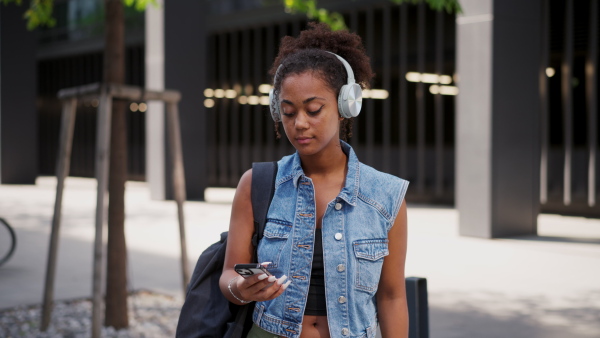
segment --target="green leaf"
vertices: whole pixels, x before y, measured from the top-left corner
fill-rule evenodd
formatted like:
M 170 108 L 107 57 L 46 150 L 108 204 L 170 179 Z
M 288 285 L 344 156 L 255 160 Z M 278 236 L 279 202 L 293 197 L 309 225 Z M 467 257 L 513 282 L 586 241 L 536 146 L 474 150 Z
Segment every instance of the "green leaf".
M 123 0 L 126 6 L 133 7 L 137 10 L 140 11 L 144 11 L 150 3 L 152 6 L 157 7 L 159 6 L 157 1 L 155 0 Z
M 308 19 L 315 19 L 321 22 L 328 24 L 332 30 L 336 30 L 347 29 L 342 15 L 336 12 L 330 12 L 327 10 L 322 8 L 318 8 L 316 0 L 284 0 L 285 11 L 289 13 L 305 13 Z
M 53 18 L 52 13 L 54 4 L 53 0 L 32 0 L 30 3 L 30 8 L 24 13 L 24 17 L 27 21 L 27 29 L 32 30 L 40 26 L 52 27 L 56 24 L 56 20 Z
M 14 2 L 18 5 L 21 5 L 22 1 L 23 0 L 1 0 L 4 5 L 8 5 L 9 3 Z
M 405 3 L 413 4 L 417 4 L 421 2 L 426 2 L 432 10 L 440 11 L 445 9 L 449 14 L 457 14 L 462 13 L 462 9 L 459 3 L 459 0 L 389 0 L 398 5 Z
M 305 13 L 308 19 L 316 19 L 329 25 L 332 30 L 336 30 L 347 29 L 342 14 L 335 12 L 328 12 L 326 9 L 318 8 L 316 0 L 283 0 L 284 8 L 287 13 Z M 462 9 L 458 1 L 460 0 L 389 0 L 398 5 L 405 3 L 417 4 L 423 1 L 427 3 L 431 9 L 438 11 L 445 10 L 449 13 L 462 13 Z
M 24 17 L 27 22 L 26 24 L 28 29 L 31 30 L 41 26 L 52 27 L 56 25 L 56 21 L 52 14 L 54 5 L 54 0 L 30 0 L 29 7 L 24 13 Z M 143 11 L 150 4 L 158 8 L 158 4 L 157 0 L 123 0 L 124 4 L 129 7 L 133 7 L 139 11 Z M 22 0 L 0 0 L 2 4 L 6 5 L 13 3 L 20 5 L 22 4 Z

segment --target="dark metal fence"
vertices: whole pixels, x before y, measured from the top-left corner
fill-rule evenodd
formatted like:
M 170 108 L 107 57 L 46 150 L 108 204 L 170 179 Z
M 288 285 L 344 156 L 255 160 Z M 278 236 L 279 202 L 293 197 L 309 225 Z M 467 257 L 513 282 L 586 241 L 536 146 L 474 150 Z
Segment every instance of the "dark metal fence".
M 349 10 L 343 13 L 351 31 L 357 32 L 362 38 L 377 75 L 371 89 L 365 92 L 365 100 L 361 114 L 354 122 L 354 135 L 350 141 L 362 161 L 376 168 L 413 181 L 409 198 L 414 201 L 452 203 L 454 192 L 454 99 L 456 87 L 452 86 L 454 73 L 455 31 L 454 17 L 443 12 L 433 12 L 424 6 L 394 5 L 387 1 Z M 210 154 L 209 185 L 214 186 L 235 186 L 243 172 L 250 167 L 252 161 L 275 160 L 294 151 L 283 134 L 282 140 L 276 140 L 272 121 L 268 112 L 268 91 L 271 80 L 267 75 L 281 38 L 286 35 L 297 36 L 307 23 L 303 20 L 296 19 L 285 22 L 254 25 L 227 30 L 213 31 L 208 40 L 208 88 L 204 91 L 209 123 L 208 133 Z
M 38 100 L 37 104 L 39 115 L 39 171 L 41 175 L 55 175 L 61 117 L 61 104 L 56 95 L 60 89 L 102 81 L 102 56 L 101 52 L 82 55 L 42 60 L 38 62 Z M 70 176 L 94 177 L 94 160 L 96 137 L 96 109 L 98 105 L 97 101 L 80 102 L 77 108 Z M 145 118 L 143 106 L 135 105 L 127 108 L 131 111 L 127 114 L 128 126 L 128 162 L 129 180 L 145 180 Z M 126 83 L 144 86 L 144 50 L 142 46 L 126 48 Z
M 454 98 L 455 18 L 443 12 L 434 12 L 422 5 L 394 5 L 387 1 L 349 1 L 342 11 L 350 29 L 362 37 L 377 75 L 370 91 L 366 91 L 363 111 L 355 122 L 351 143 L 362 161 L 376 168 L 410 180 L 409 199 L 414 202 L 441 203 L 451 204 L 454 200 Z M 600 209 L 597 204 L 599 185 L 596 154 L 598 146 L 598 84 L 599 6 L 597 0 L 543 0 L 542 59 L 540 65 L 541 135 L 541 211 L 600 217 Z M 205 103 L 208 122 L 206 129 L 210 155 L 207 161 L 210 186 L 234 187 L 251 162 L 275 160 L 294 151 L 286 139 L 276 140 L 267 104 L 270 79 L 267 75 L 282 36 L 297 36 L 307 23 L 299 16 L 280 16 L 281 9 L 263 8 L 257 1 L 253 6 L 254 19 L 233 10 L 217 13 L 209 27 Z M 99 53 L 41 60 L 39 64 L 40 170 L 42 174 L 54 175 L 59 124 L 60 104 L 55 97 L 58 89 L 100 81 L 103 62 Z M 93 176 L 93 158 L 95 138 L 95 109 L 92 101 L 79 106 L 73 151 L 72 176 Z M 129 115 L 129 171 L 132 179 L 145 179 L 145 118 L 139 110 Z M 143 86 L 144 47 L 128 47 L 127 83 Z M 227 20 L 228 16 L 237 15 L 235 20 Z
M 598 109 L 597 98 L 599 94 L 598 83 L 599 8 L 597 0 L 580 1 L 566 0 L 545 0 L 543 10 L 542 62 L 540 67 L 541 131 L 541 207 L 543 212 L 553 212 L 600 217 L 600 209 L 596 203 L 599 183 L 596 178 L 598 173 L 596 156 L 598 141 Z

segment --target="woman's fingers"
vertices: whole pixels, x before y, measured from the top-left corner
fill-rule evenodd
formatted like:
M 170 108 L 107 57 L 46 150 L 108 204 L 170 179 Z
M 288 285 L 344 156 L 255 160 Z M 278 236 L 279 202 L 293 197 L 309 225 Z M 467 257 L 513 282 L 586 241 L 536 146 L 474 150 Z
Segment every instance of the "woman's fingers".
M 274 283 L 278 279 L 274 276 L 265 274 L 261 274 L 259 275 L 255 275 L 242 280 L 243 281 L 238 281 L 237 287 L 241 295 L 246 297 L 246 299 L 256 301 L 261 301 L 265 299 L 256 299 L 260 297 L 260 292 L 265 288 Z
M 285 283 L 288 277 L 285 275 L 282 276 L 278 279 L 276 280 L 276 284 L 280 285 L 280 286 Z
M 265 273 L 257 275 L 253 275 L 247 278 L 242 278 L 243 280 L 241 284 L 240 282 L 241 287 L 246 288 L 251 288 L 257 285 L 264 285 L 265 280 L 269 280 L 268 279 L 273 276 L 270 276 Z
M 287 288 L 291 283 L 291 280 L 290 280 L 285 283 L 279 286 L 273 290 L 266 290 L 267 292 L 272 291 L 274 291 L 269 295 L 267 295 L 267 299 L 264 300 L 270 300 L 279 297 Z
M 244 300 L 249 300 L 256 301 L 254 294 L 268 284 L 268 280 L 270 276 L 266 274 L 261 274 L 259 275 L 254 275 L 247 278 L 238 278 L 236 282 L 236 288 L 239 293 Z
M 242 281 L 238 281 L 237 290 L 245 300 L 260 301 L 264 301 L 274 299 L 283 293 L 287 288 L 291 282 L 291 280 L 286 282 L 287 276 L 283 276 L 278 279 L 274 276 L 268 276 L 264 273 L 263 275 L 253 276 Z
M 287 280 L 287 276 L 284 275 L 278 279 L 271 285 L 263 290 L 263 294 L 265 298 L 264 300 L 270 300 L 275 298 L 281 295 L 287 288 L 291 283 L 291 280 Z

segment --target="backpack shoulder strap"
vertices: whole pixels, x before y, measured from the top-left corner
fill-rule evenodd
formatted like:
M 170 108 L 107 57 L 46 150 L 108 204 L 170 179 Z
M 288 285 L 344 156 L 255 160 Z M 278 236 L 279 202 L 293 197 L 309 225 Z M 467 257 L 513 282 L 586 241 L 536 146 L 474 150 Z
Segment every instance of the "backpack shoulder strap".
M 251 189 L 251 198 L 254 220 L 255 233 L 252 239 L 253 245 L 256 248 L 260 240 L 262 239 L 269 207 L 274 194 L 275 186 L 275 181 L 277 170 L 277 162 L 254 162 L 253 165 Z

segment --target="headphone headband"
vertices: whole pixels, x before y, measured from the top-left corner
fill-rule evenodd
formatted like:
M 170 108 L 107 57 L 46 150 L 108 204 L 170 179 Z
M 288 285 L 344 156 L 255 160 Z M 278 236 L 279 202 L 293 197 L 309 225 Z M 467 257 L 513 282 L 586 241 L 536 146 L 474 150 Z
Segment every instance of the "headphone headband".
M 362 105 L 362 91 L 361 86 L 355 83 L 353 70 L 348 62 L 340 56 L 332 52 L 324 51 L 334 55 L 337 59 L 341 61 L 347 73 L 347 84 L 341 87 L 338 98 L 338 110 L 340 115 L 345 118 L 355 117 L 359 115 Z M 272 88 L 269 93 L 270 110 L 272 117 L 275 122 L 281 121 L 280 107 L 274 92 L 274 88 Z M 277 78 L 278 78 L 278 74 L 283 65 L 283 61 L 278 68 L 273 79 L 274 85 Z
M 338 55 L 334 53 L 327 51 L 326 52 L 334 55 L 337 59 L 341 61 L 341 62 L 345 68 L 348 76 L 347 84 L 351 84 L 355 83 L 355 80 L 353 71 L 351 67 L 347 61 L 345 59 Z

